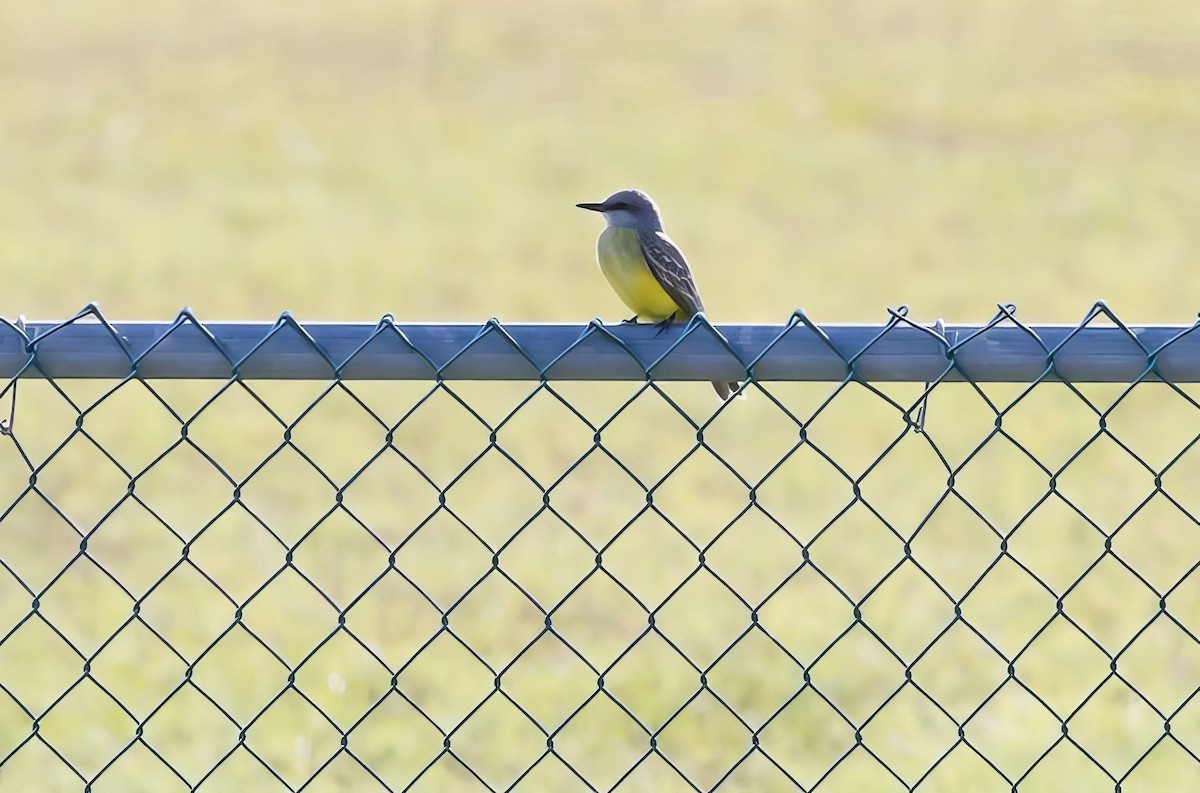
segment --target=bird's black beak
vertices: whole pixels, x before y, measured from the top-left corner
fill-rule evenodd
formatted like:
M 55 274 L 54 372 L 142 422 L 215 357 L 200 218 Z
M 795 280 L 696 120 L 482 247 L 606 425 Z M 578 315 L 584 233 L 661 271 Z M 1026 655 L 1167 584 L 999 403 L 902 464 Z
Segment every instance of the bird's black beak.
M 603 212 L 605 205 L 602 201 L 601 203 L 580 203 L 576 204 L 577 207 L 592 211 Z

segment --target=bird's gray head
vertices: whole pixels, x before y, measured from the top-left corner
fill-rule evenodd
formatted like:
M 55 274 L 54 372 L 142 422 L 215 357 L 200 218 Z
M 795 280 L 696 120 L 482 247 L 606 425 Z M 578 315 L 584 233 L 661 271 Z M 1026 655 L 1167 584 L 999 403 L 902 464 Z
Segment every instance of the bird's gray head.
M 650 229 L 659 231 L 663 230 L 661 218 L 657 206 L 649 196 L 643 192 L 635 189 L 624 189 L 613 194 L 600 203 L 579 203 L 578 207 L 603 213 L 609 226 Z

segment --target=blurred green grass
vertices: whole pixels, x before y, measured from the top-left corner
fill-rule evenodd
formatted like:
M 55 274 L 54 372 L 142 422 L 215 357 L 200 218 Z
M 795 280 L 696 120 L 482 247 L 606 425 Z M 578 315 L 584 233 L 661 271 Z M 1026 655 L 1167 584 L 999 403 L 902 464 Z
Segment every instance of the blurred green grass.
M 0 260 L 25 276 L 5 293 L 4 313 L 62 317 L 93 299 L 116 316 L 163 317 L 188 304 L 206 318 L 261 317 L 286 309 L 311 320 L 393 314 L 411 319 L 577 320 L 622 313 L 591 261 L 596 220 L 571 205 L 634 184 L 659 198 L 671 231 L 691 257 L 715 319 L 734 321 L 780 320 L 799 305 L 825 321 L 879 319 L 886 304 L 910 303 L 921 317 L 981 318 L 997 300 L 1011 301 L 1042 322 L 1076 320 L 1093 299 L 1105 298 L 1132 321 L 1183 321 L 1196 313 L 1188 283 L 1199 234 L 1193 221 L 1200 192 L 1195 91 L 1200 72 L 1200 10 L 1183 0 L 1151 0 L 1134 8 L 1104 0 L 900 3 L 614 2 L 560 5 L 501 2 L 470 10 L 429 2 L 266 3 L 120 2 L 102 9 L 61 2 L 0 8 L 0 179 Z
M 307 319 L 578 321 L 624 313 L 593 264 L 596 220 L 571 205 L 634 184 L 656 196 L 717 321 L 781 321 L 800 305 L 821 321 L 880 320 L 885 305 L 911 304 L 918 319 L 985 320 L 996 301 L 1015 301 L 1026 321 L 1076 321 L 1094 299 L 1107 298 L 1128 322 L 1190 322 L 1200 189 L 1200 9 L 1182 0 L 936 3 L 799 2 L 538 4 L 130 2 L 88 5 L 0 3 L 0 258 L 10 276 L 0 314 L 60 318 L 95 300 L 114 318 L 163 319 L 188 304 L 204 319 L 267 319 L 285 309 Z M 333 496 L 384 443 L 384 430 L 337 390 L 295 429 L 295 442 L 331 476 L 332 486 L 287 448 L 244 485 L 243 506 L 229 507 L 231 488 L 197 452 L 181 447 L 137 479 L 136 489 L 80 434 L 39 475 L 40 488 L 90 539 L 86 557 L 40 593 L 79 548 L 79 535 L 34 496 L 0 523 L 0 557 L 42 596 L 37 614 L 0 647 L 0 681 L 36 712 L 50 705 L 82 671 L 43 618 L 87 654 L 97 653 L 91 676 L 47 715 L 40 733 L 90 777 L 133 737 L 133 720 L 96 687 L 101 684 L 146 724 L 146 741 L 194 784 L 238 738 L 202 691 L 244 724 L 297 674 L 296 684 L 250 730 L 246 743 L 295 787 L 337 749 L 337 731 L 300 698 L 307 696 L 345 730 L 441 624 L 419 587 L 445 609 L 490 567 L 490 554 L 444 513 L 405 542 L 457 474 L 487 446 L 487 431 L 440 391 L 397 435 L 396 444 L 436 485 L 389 452 L 346 488 L 345 506 L 382 538 L 372 542 Z M 1109 560 L 1064 594 L 1104 547 L 1100 535 L 1054 497 L 1032 512 L 1048 483 L 1007 441 L 991 442 L 955 486 L 1011 539 L 1011 553 L 1064 597 L 1068 614 L 1111 654 L 1155 614 L 1150 591 Z M 505 673 L 505 691 L 551 730 L 594 691 L 596 674 L 567 645 L 604 670 L 646 627 L 646 613 L 600 574 L 555 613 L 555 628 Z M 863 603 L 863 616 L 954 718 L 963 719 L 1004 677 L 1004 663 L 960 625 L 914 661 L 954 615 L 947 600 L 907 563 Z M 714 694 L 759 727 L 801 684 L 798 668 L 753 630 L 659 740 L 664 753 L 702 786 L 714 783 L 748 742 Z M 594 551 L 555 518 L 542 516 L 501 552 L 501 569 L 549 609 L 594 566 Z M 808 567 L 762 605 L 762 625 L 806 665 L 853 623 L 850 605 Z M 543 628 L 544 617 L 496 573 L 453 610 L 450 627 L 498 672 Z M 493 451 L 447 492 L 447 504 L 496 549 L 542 504 L 540 492 Z M 747 490 L 703 450 L 656 489 L 655 504 L 701 547 L 747 506 Z M 958 599 L 998 556 L 999 542 L 966 506 L 950 498 L 914 539 L 913 556 Z M 605 567 L 653 608 L 691 573 L 696 552 L 660 518 L 642 516 L 605 554 Z M 711 568 L 755 606 L 801 561 L 796 546 L 753 509 L 706 552 Z M 1017 663 L 1018 673 L 1064 717 L 1107 675 L 1107 658 L 1060 617 Z M 646 504 L 642 491 L 596 452 L 552 490 L 551 502 L 593 545 L 601 546 Z M 236 386 L 200 415 L 188 435 L 241 483 L 281 443 L 282 427 Z M 904 556 L 900 543 L 860 502 L 811 545 L 813 562 L 858 599 Z M 398 678 L 398 687 L 446 728 L 490 690 L 493 674 L 444 633 Z M 99 402 L 83 428 L 134 474 L 179 438 L 179 425 L 135 382 Z M 697 673 L 652 633 L 605 675 L 612 694 L 656 728 L 696 691 Z M 748 610 L 702 572 L 662 609 L 660 629 L 703 668 L 748 627 Z M 863 481 L 864 499 L 907 537 L 946 488 L 927 446 L 909 433 Z M 803 446 L 762 488 L 761 499 L 806 543 L 854 497 L 847 482 Z M 1159 591 L 1170 589 L 1196 557 L 1193 522 L 1158 495 L 1115 537 L 1114 550 Z M 990 573 L 963 612 L 1003 653 L 1014 654 L 1054 612 L 1054 599 L 1007 561 Z M 591 431 L 541 392 L 497 437 L 545 488 L 591 447 Z M 1110 533 L 1154 487 L 1153 479 L 1106 439 L 1062 474 L 1061 490 Z M 812 423 L 811 438 L 857 478 L 905 427 L 897 411 L 852 387 Z M 1113 682 L 1072 721 L 1072 735 L 1119 777 L 1162 730 L 1146 704 Z M 949 721 L 909 689 L 864 729 L 864 740 L 910 784 L 955 738 Z M 395 694 L 351 736 L 351 750 L 399 787 L 439 751 L 442 736 Z M 866 718 L 904 669 L 858 626 L 812 669 L 814 684 L 855 719 Z M 762 743 L 797 779 L 813 781 L 854 742 L 851 730 L 808 692 L 763 731 Z M 499 787 L 544 751 L 545 739 L 497 696 L 453 738 L 457 755 Z M 1063 387 L 1040 386 L 1005 418 L 1007 431 L 1054 469 L 1096 432 L 1098 418 Z M 605 788 L 646 750 L 646 736 L 601 697 L 555 739 L 560 755 Z M 797 441 L 796 427 L 759 394 L 725 412 L 706 433 L 711 448 L 754 482 Z M 1159 471 L 1197 434 L 1195 408 L 1162 387 L 1139 386 L 1112 415 L 1112 429 Z M 1012 682 L 968 728 L 968 739 L 1016 777 L 1061 729 Z M 604 445 L 646 482 L 655 482 L 695 445 L 687 424 L 651 396 L 605 430 Z M 1161 618 L 1122 657 L 1122 674 L 1157 707 L 1173 710 L 1197 685 L 1196 646 Z M 957 462 L 994 428 L 995 416 L 966 385 L 937 390 L 928 433 Z M 27 384 L 18 437 L 37 464 L 71 433 L 77 415 L 47 387 Z M 1065 742 L 1022 785 L 1022 789 L 1111 789 L 1111 783 Z M 95 790 L 184 788 L 139 744 L 99 778 Z M 79 787 L 36 739 L 0 769 L 3 786 Z M 961 746 L 920 789 L 991 790 L 999 778 Z M 353 391 L 392 424 L 428 389 L 426 384 L 354 384 Z M 454 384 L 472 407 L 498 422 L 531 388 L 527 384 Z M 1164 741 L 1128 781 L 1178 787 L 1196 767 Z M 633 384 L 556 385 L 585 415 L 603 417 L 635 390 Z M 268 789 L 279 784 L 241 750 L 210 778 L 214 789 Z M 834 790 L 900 788 L 859 750 L 827 782 Z M 290 423 L 325 384 L 254 384 L 254 391 Z M 386 575 L 347 613 L 347 625 L 379 659 L 344 636 L 306 657 L 403 543 L 396 562 L 414 581 Z M 30 599 L 10 574 L 0 574 L 0 627 L 27 618 Z M 1194 515 L 1195 451 L 1167 472 L 1164 487 Z M 771 385 L 788 408 L 808 416 L 832 385 Z M 628 789 L 673 790 L 676 774 L 653 756 L 624 783 Z M 29 718 L 0 696 L 0 753 L 29 736 Z M 154 384 L 187 417 L 219 384 Z M 751 790 L 780 785 L 779 771 L 754 756 L 728 782 Z M 9 444 L 0 459 L 6 505 L 23 492 L 29 472 Z M 567 790 L 579 782 L 552 759 L 526 779 L 528 789 Z M 1167 598 L 1172 615 L 1196 632 L 1194 574 Z M 345 756 L 320 775 L 328 790 L 371 785 Z M 667 391 L 698 419 L 713 411 L 709 390 L 678 383 Z M 472 779 L 447 760 L 422 778 L 427 789 L 466 789 Z M 1193 704 L 1173 720 L 1173 734 L 1194 748 L 1200 720 Z M 73 383 L 69 391 L 87 406 L 113 385 Z M 270 651 L 233 624 L 235 602 Z M 888 390 L 904 406 L 921 392 L 915 383 Z M 1099 386 L 1086 393 L 1107 406 L 1121 391 Z M 130 616 L 141 596 L 140 614 L 183 658 Z M 1020 389 L 987 387 L 1003 405 Z M 273 579 L 296 542 L 295 565 Z

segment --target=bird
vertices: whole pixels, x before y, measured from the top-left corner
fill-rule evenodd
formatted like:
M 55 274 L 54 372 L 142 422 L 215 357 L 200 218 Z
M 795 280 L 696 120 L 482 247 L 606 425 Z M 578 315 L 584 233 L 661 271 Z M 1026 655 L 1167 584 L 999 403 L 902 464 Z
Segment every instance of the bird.
M 635 314 L 626 323 L 637 323 L 641 318 L 657 324 L 664 330 L 675 319 L 684 320 L 704 310 L 691 270 L 682 252 L 665 232 L 658 207 L 646 193 L 636 189 L 622 189 L 600 202 L 577 203 L 577 207 L 603 214 L 607 225 L 597 240 L 597 258 L 600 270 L 619 297 Z M 722 400 L 728 400 L 738 389 L 738 382 L 713 381 L 712 385 Z

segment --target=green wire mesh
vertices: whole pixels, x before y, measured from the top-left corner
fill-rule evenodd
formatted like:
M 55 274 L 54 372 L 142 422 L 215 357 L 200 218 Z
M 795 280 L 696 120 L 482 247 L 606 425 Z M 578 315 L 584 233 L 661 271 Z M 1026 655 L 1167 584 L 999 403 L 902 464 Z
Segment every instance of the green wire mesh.
M 1200 787 L 1200 486 L 1200 405 L 1196 385 L 1161 380 L 1151 350 L 1141 377 L 1120 385 L 1061 382 L 1049 348 L 1042 377 L 1025 384 L 973 382 L 948 348 L 944 377 L 930 383 L 861 383 L 851 354 L 841 382 L 747 384 L 747 399 L 719 406 L 706 382 L 559 382 L 550 377 L 510 382 L 341 380 L 334 361 L 327 381 L 281 381 L 223 380 L 139 380 L 135 358 L 124 380 L 22 379 L 3 399 L 20 398 L 0 448 L 0 785 L 12 790 L 843 790 L 1192 789 Z M 1117 322 L 1100 308 L 1084 319 Z M 288 317 L 272 328 L 304 329 Z M 992 324 L 1015 322 L 1006 308 Z

